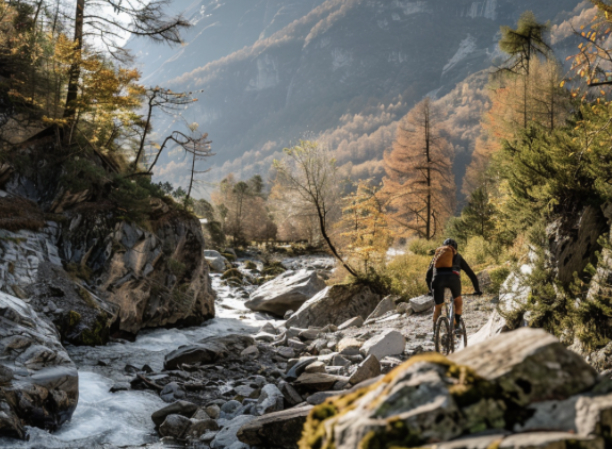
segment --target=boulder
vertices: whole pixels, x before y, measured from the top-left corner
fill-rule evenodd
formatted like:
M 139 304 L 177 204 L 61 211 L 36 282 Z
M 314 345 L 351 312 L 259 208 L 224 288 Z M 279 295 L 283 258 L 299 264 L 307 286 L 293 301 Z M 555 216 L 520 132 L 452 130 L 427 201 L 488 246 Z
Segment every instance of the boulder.
M 339 325 L 352 318 L 359 316 L 365 320 L 377 306 L 380 297 L 371 291 L 369 287 L 356 284 L 344 284 L 327 287 L 312 298 L 305 302 L 286 322 L 287 327 L 294 327 L 307 328 L 311 326 L 322 327 L 329 324 Z
M 605 448 L 603 438 L 577 435 L 569 433 L 557 432 L 534 432 L 532 433 L 526 433 L 507 436 L 500 442 L 498 448 L 503 449 L 601 449 Z
M 199 344 L 182 346 L 166 355 L 164 362 L 164 369 L 169 370 L 177 369 L 183 364 L 194 364 L 199 363 L 206 364 L 215 362 L 226 357 L 231 353 L 239 353 L 248 347 L 255 345 L 255 340 L 250 336 L 235 334 L 231 334 L 223 337 L 209 337 L 202 340 Z
M 517 330 L 496 336 L 483 343 L 468 347 L 454 354 L 449 358 L 455 363 L 471 367 L 478 375 L 487 380 L 499 384 L 507 394 L 512 395 L 518 403 L 524 405 L 531 402 L 544 400 L 552 398 L 563 399 L 591 388 L 597 380 L 597 372 L 577 354 L 566 349 L 556 338 L 542 330 L 527 328 Z
M 278 384 L 279 389 L 282 393 L 284 397 L 287 404 L 292 407 L 303 402 L 303 399 L 299 393 L 295 389 L 292 385 L 283 381 Z
M 379 361 L 388 356 L 398 355 L 404 352 L 406 343 L 405 338 L 400 332 L 394 329 L 387 329 L 366 341 L 361 347 L 360 352 L 365 356 L 374 355 Z
M 218 252 L 213 250 L 204 250 L 204 256 L 213 271 L 218 273 L 222 273 L 226 271 L 228 264 L 227 259 Z
M 238 431 L 245 425 L 255 419 L 255 416 L 245 415 L 241 415 L 234 418 L 225 425 L 221 431 L 216 434 L 215 438 L 211 441 L 210 446 L 213 449 L 225 449 L 230 447 L 234 444 L 239 442 L 237 435 Z
M 410 303 L 402 302 L 398 304 L 397 305 L 396 309 L 397 313 L 402 314 L 411 315 L 414 311 Z
M 304 406 L 269 414 L 255 419 L 242 426 L 238 432 L 238 439 L 242 442 L 248 445 L 275 449 L 297 449 L 299 440 L 302 434 L 302 429 L 308 415 L 312 409 L 312 406 Z
M 169 436 L 178 439 L 182 438 L 192 424 L 190 419 L 184 416 L 176 414 L 169 414 L 165 419 L 159 428 L 159 432 L 161 436 Z
M 323 362 L 319 361 L 317 361 L 312 363 L 305 368 L 305 372 L 308 373 L 325 373 L 326 371 L 325 366 L 326 366 Z
M 412 298 L 409 301 L 412 310 L 416 313 L 420 313 L 428 311 L 433 308 L 435 304 L 433 296 L 427 295 L 423 295 L 423 296 Z
M 397 296 L 391 295 L 382 299 L 371 314 L 366 318 L 365 325 L 375 321 L 376 319 L 381 317 L 389 312 L 395 311 L 397 302 L 400 298 Z
M 257 401 L 256 411 L 258 415 L 262 415 L 278 411 L 283 410 L 284 406 L 284 397 L 282 392 L 273 384 L 268 384 L 263 387 L 260 396 Z
M 191 402 L 185 401 L 178 401 L 154 412 L 151 416 L 151 418 L 157 428 L 163 423 L 167 416 L 172 415 L 180 415 L 189 418 L 193 416 L 198 409 L 197 405 Z
M 303 373 L 292 385 L 300 391 L 307 391 L 305 392 L 320 391 L 331 390 L 336 382 L 343 379 L 341 377 L 323 373 Z
M 342 330 L 347 329 L 353 327 L 359 328 L 363 326 L 364 325 L 364 321 L 362 317 L 358 316 L 350 319 L 338 326 L 338 330 Z
M 288 271 L 261 286 L 251 294 L 249 299 L 244 305 L 253 311 L 267 312 L 282 318 L 289 310 L 296 310 L 300 308 L 302 304 L 325 288 L 326 284 L 317 274 L 315 271 L 301 270 L 296 272 Z
M 46 321 L 40 318 L 32 308 L 22 300 L 0 292 L 0 436 L 26 438 L 25 426 L 32 426 L 55 431 L 65 422 L 70 419 L 77 406 L 79 394 L 77 369 L 60 343 L 57 331 Z
M 358 365 L 356 371 L 352 375 L 349 380 L 352 385 L 356 385 L 362 382 L 375 377 L 381 373 L 381 367 L 379 361 L 375 355 L 369 355 L 365 360 Z

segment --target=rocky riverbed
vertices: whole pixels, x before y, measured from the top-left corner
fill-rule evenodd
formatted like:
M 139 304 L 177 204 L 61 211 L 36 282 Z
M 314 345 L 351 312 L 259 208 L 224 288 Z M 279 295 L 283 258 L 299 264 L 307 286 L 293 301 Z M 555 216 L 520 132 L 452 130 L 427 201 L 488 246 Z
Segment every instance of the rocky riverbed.
M 382 299 L 368 290 L 353 286 L 326 288 L 322 280 L 333 268 L 333 261 L 325 256 L 285 259 L 282 264 L 289 270 L 274 280 L 278 285 L 263 301 L 274 301 L 299 310 L 288 310 L 289 321 L 283 320 L 284 311 L 275 306 L 275 313 L 253 311 L 245 306 L 266 288 L 253 285 L 263 268 L 259 262 L 243 260 L 233 264 L 243 276 L 240 281 L 220 273 L 211 275 L 216 294 L 216 317 L 198 328 L 143 330 L 133 342 L 115 340 L 103 347 L 67 346 L 67 353 L 78 368 L 80 398 L 72 419 L 54 433 L 32 428 L 28 429 L 30 441 L 0 439 L 0 446 L 19 448 L 62 448 L 162 447 L 177 446 L 246 448 L 250 445 L 264 447 L 295 447 L 296 435 L 313 405 L 388 371 L 413 355 L 431 350 L 431 308 L 426 304 L 418 313 L 408 304 L 395 303 L 393 298 Z M 468 299 L 465 314 L 469 333 L 481 329 L 494 307 L 488 298 Z M 322 305 L 326 317 L 317 311 Z

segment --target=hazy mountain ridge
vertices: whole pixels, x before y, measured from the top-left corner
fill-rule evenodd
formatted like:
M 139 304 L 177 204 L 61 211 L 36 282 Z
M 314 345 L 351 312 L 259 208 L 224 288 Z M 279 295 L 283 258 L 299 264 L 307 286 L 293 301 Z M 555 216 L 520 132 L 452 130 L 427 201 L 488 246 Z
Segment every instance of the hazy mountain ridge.
M 217 153 L 211 178 L 216 181 L 231 171 L 245 177 L 257 173 L 266 174 L 271 160 L 283 147 L 303 137 L 320 139 L 345 150 L 339 159 L 344 163 L 350 162 L 360 175 L 379 175 L 382 155 L 392 141 L 395 123 L 426 94 L 442 97 L 470 75 L 491 66 L 492 60 L 498 55 L 497 42 L 500 24 L 513 25 L 524 10 L 532 9 L 540 20 L 558 24 L 579 14 L 587 5 L 579 0 L 543 1 L 479 0 L 384 1 L 376 0 L 342 0 L 312 1 L 308 13 L 289 21 L 304 12 L 304 3 L 277 0 L 251 3 L 250 11 L 259 10 L 261 30 L 253 43 L 217 59 L 205 59 L 212 53 L 198 40 L 188 43 L 173 60 L 146 77 L 165 82 L 176 90 L 204 90 L 199 102 L 186 116 L 187 121 L 197 121 L 209 133 Z M 190 35 L 205 36 L 204 24 L 209 27 L 216 22 L 217 10 L 236 22 L 243 1 L 202 2 L 211 14 L 197 23 Z M 158 176 L 180 184 L 185 162 L 167 159 Z M 569 50 L 564 35 L 556 43 L 559 56 L 563 58 Z M 194 44 L 202 55 L 200 65 L 194 69 Z M 289 23 L 270 35 L 282 18 Z M 171 124 L 157 127 L 160 134 L 167 133 Z M 339 139 L 347 126 L 352 129 L 343 139 Z M 254 36 L 256 27 L 251 22 L 250 39 Z M 363 149 L 347 156 L 351 147 Z M 362 122 L 362 133 L 355 127 Z M 459 166 L 456 172 L 459 176 L 463 169 Z M 214 2 L 218 9 L 209 9 Z

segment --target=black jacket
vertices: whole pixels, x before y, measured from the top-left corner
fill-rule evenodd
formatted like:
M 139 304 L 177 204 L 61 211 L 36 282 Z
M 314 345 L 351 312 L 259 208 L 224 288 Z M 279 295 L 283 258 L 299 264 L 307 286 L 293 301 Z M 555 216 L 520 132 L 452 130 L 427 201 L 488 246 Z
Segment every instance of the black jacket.
M 475 292 L 479 292 L 480 291 L 478 278 L 470 267 L 460 254 L 457 253 L 453 259 L 453 268 L 444 268 L 436 269 L 434 266 L 434 261 L 433 259 L 427 272 L 426 277 L 427 287 L 431 290 L 433 278 L 438 275 L 451 275 L 453 271 L 458 273 L 462 270 L 465 272 L 472 282 Z

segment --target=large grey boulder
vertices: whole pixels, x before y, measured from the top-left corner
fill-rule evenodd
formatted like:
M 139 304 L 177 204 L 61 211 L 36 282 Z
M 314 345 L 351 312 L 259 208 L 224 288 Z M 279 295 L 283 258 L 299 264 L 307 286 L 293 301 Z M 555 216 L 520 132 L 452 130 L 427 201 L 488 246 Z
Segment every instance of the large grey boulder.
M 352 318 L 359 316 L 365 320 L 379 304 L 380 296 L 372 292 L 369 287 L 356 284 L 342 284 L 326 288 L 304 303 L 286 322 L 287 327 L 307 328 L 311 326 L 322 327 L 329 324 L 339 325 Z
M 326 287 L 325 282 L 318 275 L 315 271 L 301 270 L 295 272 L 287 271 L 276 278 L 262 285 L 250 295 L 250 299 L 244 305 L 253 311 L 267 312 L 282 317 L 290 310 L 298 310 L 304 302 L 311 298 Z
M 167 370 L 177 369 L 183 364 L 195 364 L 199 363 L 203 364 L 212 363 L 227 357 L 231 353 L 240 354 L 245 348 L 255 345 L 255 340 L 250 336 L 235 334 L 222 337 L 209 337 L 202 340 L 199 344 L 182 346 L 166 355 L 165 357 L 164 366 Z
M 409 301 L 412 310 L 416 313 L 420 313 L 425 312 L 431 310 L 434 306 L 434 300 L 433 296 L 427 295 L 423 295 L 423 296 L 412 298 Z
M 452 355 L 450 359 L 458 364 L 471 367 L 481 377 L 498 384 L 520 404 L 524 405 L 531 402 L 545 400 L 551 398 L 563 399 L 591 388 L 597 380 L 597 372 L 577 354 L 568 350 L 554 337 L 543 330 L 527 328 L 522 328 L 515 331 L 499 335 L 479 344 L 468 347 Z
M 396 304 L 400 299 L 400 297 L 391 295 L 382 299 L 371 314 L 366 318 L 365 324 L 369 324 L 379 318 L 388 313 L 396 310 Z
M 268 448 L 291 449 L 297 449 L 299 440 L 302 434 L 302 430 L 307 417 L 313 406 L 304 406 L 269 414 L 255 419 L 247 423 L 239 430 L 237 435 L 239 440 L 249 445 Z
M 329 397 L 315 415 L 333 410 L 327 418 L 311 420 L 311 427 L 300 444 L 301 448 L 324 447 L 332 442 L 337 449 L 361 447 L 386 447 L 389 441 L 397 442 L 397 446 L 424 447 L 433 442 L 441 448 L 454 449 L 519 448 L 568 449 L 572 448 L 601 449 L 603 440 L 610 438 L 612 418 L 612 399 L 604 393 L 610 390 L 610 381 L 597 384 L 598 374 L 582 359 L 544 331 L 526 328 L 493 337 L 487 342 L 459 351 L 448 359 L 437 354 L 416 355 L 396 370 L 359 390 L 358 396 L 349 391 L 350 396 Z M 522 432 L 534 430 L 549 432 L 508 435 L 509 431 Z
M 25 438 L 25 425 L 51 430 L 55 430 L 72 417 L 78 401 L 78 371 L 60 343 L 56 330 L 47 322 L 38 316 L 30 306 L 18 298 L 0 292 L 0 436 L 7 436 Z

